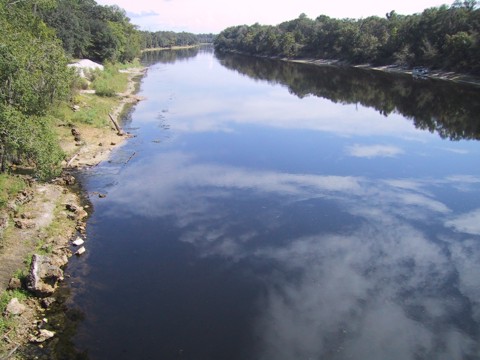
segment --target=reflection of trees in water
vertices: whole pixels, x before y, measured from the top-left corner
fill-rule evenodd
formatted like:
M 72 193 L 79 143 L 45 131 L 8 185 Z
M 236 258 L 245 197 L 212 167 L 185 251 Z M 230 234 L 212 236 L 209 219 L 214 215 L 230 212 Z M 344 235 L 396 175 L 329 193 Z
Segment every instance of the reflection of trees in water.
M 301 98 L 312 95 L 347 104 L 358 104 L 375 109 L 386 116 L 395 112 L 413 120 L 415 127 L 437 133 L 443 138 L 449 138 L 453 140 L 466 139 L 480 139 L 480 91 L 474 87 L 435 80 L 416 80 L 409 76 L 385 73 L 376 71 L 343 67 L 305 65 L 260 58 L 228 54 L 216 54 L 225 67 L 254 78 L 288 86 L 290 92 Z
M 213 53 L 213 46 L 209 45 L 204 45 L 191 48 L 177 49 L 167 50 L 145 51 L 142 55 L 142 62 L 144 66 L 148 66 L 152 65 L 156 63 L 162 63 L 169 64 L 174 63 L 178 61 L 186 60 L 194 57 L 201 53 Z
M 142 62 L 145 66 L 149 66 L 158 63 L 166 63 L 164 64 L 174 63 L 177 61 L 185 60 L 197 56 L 199 52 L 199 47 L 195 47 L 191 48 L 172 50 L 167 50 L 147 51 L 142 54 Z

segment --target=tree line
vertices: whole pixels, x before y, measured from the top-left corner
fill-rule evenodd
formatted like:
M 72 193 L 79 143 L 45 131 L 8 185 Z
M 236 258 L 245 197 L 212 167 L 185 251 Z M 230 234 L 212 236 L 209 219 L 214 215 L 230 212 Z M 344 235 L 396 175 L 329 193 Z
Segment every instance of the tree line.
M 141 31 L 142 44 L 142 48 L 144 49 L 167 48 L 177 46 L 188 46 L 197 45 L 203 43 L 213 43 L 215 36 L 214 34 L 196 34 L 185 32 L 160 31 L 155 32 Z
M 217 51 L 235 51 L 253 55 L 276 57 L 299 58 L 312 57 L 316 58 L 341 60 L 354 64 L 368 63 L 374 65 L 396 64 L 407 67 L 425 66 L 462 72 L 480 74 L 480 11 L 478 7 L 478 1 L 472 0 L 461 1 L 457 0 L 452 5 L 429 8 L 418 14 L 410 15 L 400 15 L 393 10 L 384 17 L 371 16 L 363 19 L 337 19 L 322 15 L 313 20 L 302 14 L 296 19 L 284 22 L 276 26 L 255 24 L 250 26 L 244 25 L 230 27 L 222 31 L 216 38 L 214 44 Z

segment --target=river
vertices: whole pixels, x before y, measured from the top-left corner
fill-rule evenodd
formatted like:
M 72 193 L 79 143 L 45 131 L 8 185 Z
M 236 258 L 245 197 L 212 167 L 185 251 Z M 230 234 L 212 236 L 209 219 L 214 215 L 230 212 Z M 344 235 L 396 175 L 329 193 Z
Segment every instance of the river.
M 480 92 L 478 88 L 365 70 L 290 63 L 232 55 L 216 55 L 206 48 L 171 52 L 149 53 L 144 60 L 149 67 L 138 94 L 145 97 L 125 119 L 126 130 L 137 136 L 113 153 L 110 161 L 84 172 L 81 179 L 95 209 L 87 224 L 87 254 L 71 261 L 67 272 L 72 294 L 67 306 L 80 318 L 72 341 L 79 352 L 90 359 L 165 359 L 226 360 L 359 359 L 363 360 L 480 359 Z

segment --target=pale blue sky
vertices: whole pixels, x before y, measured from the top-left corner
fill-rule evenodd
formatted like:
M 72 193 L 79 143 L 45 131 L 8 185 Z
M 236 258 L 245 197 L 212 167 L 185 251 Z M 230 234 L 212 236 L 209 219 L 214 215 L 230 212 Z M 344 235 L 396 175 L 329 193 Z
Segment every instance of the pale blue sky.
M 453 1 L 447 2 L 440 0 L 404 0 L 400 1 L 356 0 L 329 1 L 321 0 L 297 0 L 285 2 L 266 0 L 247 0 L 237 1 L 215 0 L 154 0 L 97 0 L 98 4 L 107 5 L 115 4 L 126 10 L 133 23 L 140 26 L 141 30 L 157 31 L 161 30 L 184 31 L 196 33 L 217 33 L 229 26 L 245 24 L 249 25 L 256 23 L 275 25 L 287 20 L 294 19 L 303 12 L 313 19 L 322 14 L 337 18 L 360 18 L 372 15 L 382 16 L 394 9 L 398 14 L 409 14 L 421 12 L 427 8 L 444 4 L 450 5 Z

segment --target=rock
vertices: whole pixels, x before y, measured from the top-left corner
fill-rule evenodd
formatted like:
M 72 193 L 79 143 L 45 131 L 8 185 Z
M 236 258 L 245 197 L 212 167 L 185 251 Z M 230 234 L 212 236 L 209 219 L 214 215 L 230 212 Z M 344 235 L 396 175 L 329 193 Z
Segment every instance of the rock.
M 79 207 L 75 212 L 76 218 L 77 220 L 81 220 L 87 217 L 88 215 L 88 213 L 81 207 Z
M 74 185 L 76 181 L 75 177 L 69 174 L 65 174 L 60 177 L 53 180 L 53 183 L 59 185 Z
M 47 308 L 51 306 L 57 300 L 53 297 L 48 297 L 41 300 L 41 304 L 43 308 Z
M 86 228 L 85 224 L 81 223 L 77 223 L 76 230 L 82 234 L 85 234 L 86 232 Z
M 19 216 L 23 219 L 33 219 L 36 217 L 31 213 L 27 212 L 22 214 Z
M 26 311 L 26 306 L 20 303 L 18 299 L 19 298 L 12 298 L 6 307 L 5 312 L 8 315 L 20 315 L 24 312 Z
M 20 229 L 30 229 L 35 228 L 35 223 L 31 221 L 21 219 L 17 219 L 16 221 L 15 219 L 15 227 L 16 227 Z
M 66 185 L 74 185 L 76 182 L 76 180 L 74 176 L 69 174 L 66 174 L 62 177 L 65 182 Z
M 75 255 L 83 255 L 81 254 L 85 253 L 86 250 L 85 247 L 82 246 L 82 247 L 78 249 L 75 253 Z
M 51 338 L 55 336 L 55 332 L 44 329 L 40 329 L 37 336 L 31 335 L 29 339 L 31 343 L 42 343 Z
M 63 272 L 58 266 L 54 265 L 50 257 L 43 255 L 33 254 L 32 261 L 29 273 L 26 279 L 26 286 L 29 291 L 40 297 L 47 297 L 53 294 L 59 280 L 63 279 Z
M 78 105 L 73 105 L 72 108 L 73 111 L 76 112 L 80 110 L 80 106 Z
M 71 243 L 76 246 L 80 246 L 84 244 L 84 240 L 82 238 L 78 237 L 76 237 L 78 238 Z
M 71 133 L 74 137 L 76 142 L 81 140 L 81 135 L 79 131 L 75 128 L 73 128 L 71 129 Z
M 22 286 L 20 279 L 16 278 L 11 278 L 8 285 L 7 289 L 10 290 L 16 290 L 21 288 Z
M 73 212 L 77 211 L 79 207 L 77 205 L 73 204 L 67 203 L 65 206 L 67 210 Z
M 15 203 L 18 205 L 23 205 L 29 202 L 34 198 L 34 194 L 32 190 L 30 189 L 25 189 L 16 196 Z
M 105 194 L 99 193 L 98 196 L 100 198 L 106 198 L 107 195 Z

